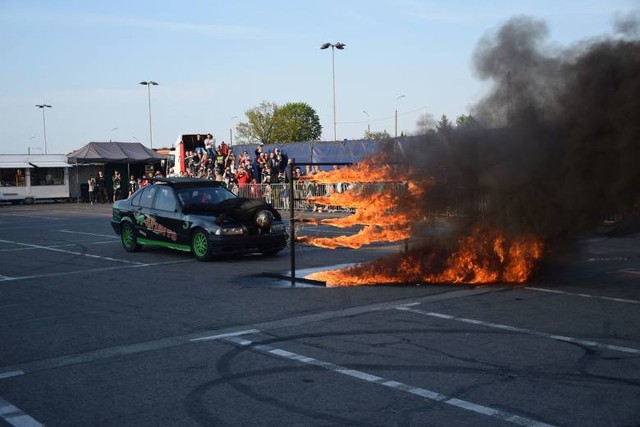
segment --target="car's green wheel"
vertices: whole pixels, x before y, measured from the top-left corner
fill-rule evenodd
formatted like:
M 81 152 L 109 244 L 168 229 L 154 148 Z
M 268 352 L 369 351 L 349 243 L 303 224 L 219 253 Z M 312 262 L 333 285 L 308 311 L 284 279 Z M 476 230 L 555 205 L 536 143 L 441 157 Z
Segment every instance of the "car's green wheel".
M 192 252 L 196 259 L 200 261 L 208 261 L 212 258 L 210 242 L 205 231 L 201 229 L 198 229 L 193 232 L 191 242 L 191 246 Z
M 126 251 L 131 252 L 135 252 L 139 250 L 141 246 L 137 241 L 133 225 L 129 222 L 123 222 L 121 225 L 121 238 L 122 244 Z

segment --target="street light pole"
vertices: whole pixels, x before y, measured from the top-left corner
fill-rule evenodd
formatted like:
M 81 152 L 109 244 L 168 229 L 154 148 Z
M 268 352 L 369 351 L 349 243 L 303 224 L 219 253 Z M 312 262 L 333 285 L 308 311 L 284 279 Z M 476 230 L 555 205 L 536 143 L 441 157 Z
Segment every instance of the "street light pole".
M 232 146 L 233 144 L 233 135 L 232 131 L 233 127 L 233 122 L 232 122 L 232 126 L 231 126 L 229 131 L 230 137 L 230 144 L 228 145 Z M 237 119 L 237 116 L 233 116 L 231 119 L 231 121 L 234 121 L 232 120 Z
M 396 98 L 395 118 L 395 135 L 396 139 L 398 135 L 398 118 L 397 101 L 400 99 L 406 97 L 406 95 L 401 95 Z
M 364 110 L 363 109 L 363 113 L 367 116 L 367 137 L 371 136 L 370 135 L 370 125 L 369 118 L 370 116 L 368 112 Z
M 320 49 L 324 50 L 330 47 L 332 48 L 332 72 L 333 94 L 333 113 L 334 141 L 337 141 L 337 135 L 336 106 L 335 83 L 335 57 L 334 53 L 335 49 L 343 50 L 346 45 L 340 42 L 334 44 L 330 43 L 325 43 L 321 45 Z
M 153 148 L 152 126 L 151 106 L 150 93 L 150 87 L 153 85 L 158 85 L 158 83 L 154 81 L 143 81 L 139 84 L 147 86 L 148 92 L 148 104 L 149 126 L 149 132 L 150 144 L 150 148 Z
M 46 155 L 47 153 L 47 143 L 46 128 L 45 113 L 45 109 L 48 108 L 52 108 L 52 106 L 51 105 L 43 104 L 39 104 L 35 106 L 43 111 L 42 112 L 43 126 L 44 142 L 44 146 L 45 150 L 44 151 Z

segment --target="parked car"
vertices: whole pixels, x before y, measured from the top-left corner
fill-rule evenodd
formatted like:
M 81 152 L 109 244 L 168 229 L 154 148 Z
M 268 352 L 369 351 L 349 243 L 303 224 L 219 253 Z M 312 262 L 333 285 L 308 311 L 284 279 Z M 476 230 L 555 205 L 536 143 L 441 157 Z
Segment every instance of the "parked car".
M 111 224 L 115 232 L 120 235 L 124 249 L 129 252 L 137 252 L 143 245 L 158 246 L 190 252 L 200 261 L 207 261 L 217 254 L 248 253 L 261 253 L 265 255 L 274 255 L 286 247 L 288 237 L 285 225 L 278 211 L 262 200 L 238 197 L 219 182 L 202 179 L 180 178 L 159 178 L 132 194 L 128 199 L 116 201 L 113 206 Z

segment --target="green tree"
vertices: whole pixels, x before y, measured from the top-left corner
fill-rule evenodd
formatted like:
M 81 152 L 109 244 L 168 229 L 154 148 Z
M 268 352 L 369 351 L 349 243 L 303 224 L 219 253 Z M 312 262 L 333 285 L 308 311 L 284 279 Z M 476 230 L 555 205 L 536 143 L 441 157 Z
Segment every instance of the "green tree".
M 275 126 L 273 134 L 273 140 L 277 142 L 301 142 L 305 141 L 318 140 L 322 133 L 322 127 L 320 123 L 319 116 L 313 108 L 304 102 L 293 102 L 277 108 L 274 115 L 275 122 Z
M 469 116 L 462 114 L 456 118 L 456 126 L 459 127 L 464 127 L 470 117 L 471 116 Z
M 239 142 L 246 143 L 257 143 L 270 144 L 274 142 L 273 136 L 276 125 L 275 114 L 278 108 L 276 104 L 272 102 L 262 101 L 259 105 L 244 112 L 248 122 L 239 122 L 236 127 L 237 138 Z
M 438 132 L 447 132 L 452 130 L 453 128 L 452 123 L 444 113 L 436 126 Z
M 271 144 L 279 142 L 293 142 L 315 140 L 320 138 L 322 131 L 318 115 L 314 109 L 307 104 L 302 102 L 288 103 L 281 107 L 272 102 L 263 101 L 257 106 L 245 111 L 247 121 L 238 123 L 236 130 L 238 141 L 244 143 L 256 143 Z
M 365 132 L 364 139 L 375 140 L 381 140 L 390 139 L 391 137 L 388 132 L 386 130 L 382 131 L 374 132 L 367 131 Z

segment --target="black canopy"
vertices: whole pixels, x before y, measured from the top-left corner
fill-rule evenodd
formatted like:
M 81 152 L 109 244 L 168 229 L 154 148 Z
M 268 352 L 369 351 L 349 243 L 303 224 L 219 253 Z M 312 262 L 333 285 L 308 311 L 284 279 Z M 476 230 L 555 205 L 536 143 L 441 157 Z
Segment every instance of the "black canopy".
M 67 156 L 70 162 L 79 164 L 86 163 L 151 163 L 159 161 L 166 157 L 161 155 L 139 143 L 111 142 L 90 142 L 81 148 L 72 152 Z

